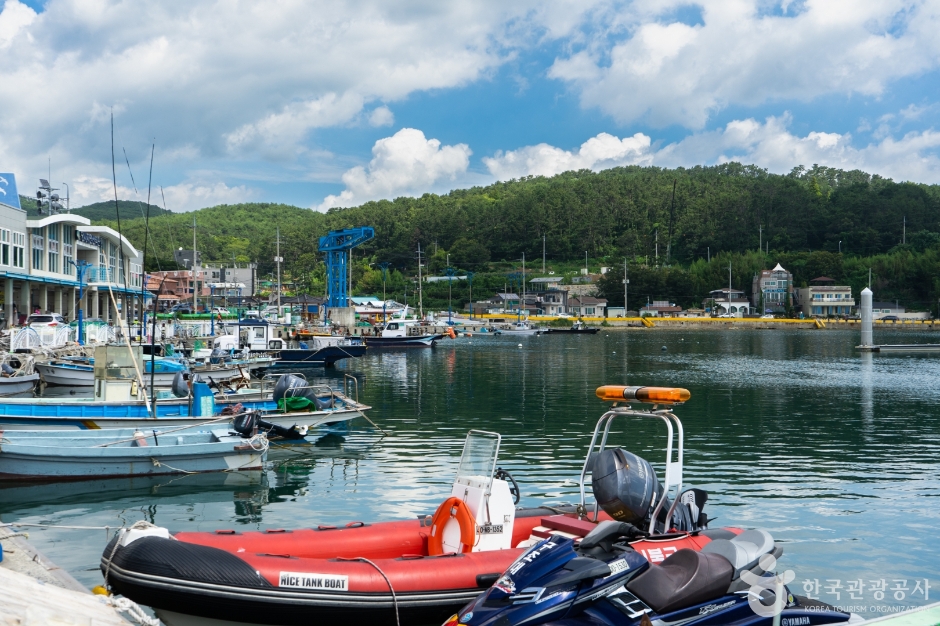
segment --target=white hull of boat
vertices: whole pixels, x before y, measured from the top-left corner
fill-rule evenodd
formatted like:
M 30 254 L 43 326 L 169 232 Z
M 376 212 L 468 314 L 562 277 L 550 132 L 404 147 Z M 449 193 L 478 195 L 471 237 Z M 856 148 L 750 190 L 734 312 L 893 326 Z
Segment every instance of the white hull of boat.
M 120 428 L 134 428 L 145 429 L 175 427 L 203 427 L 212 418 L 198 417 L 176 417 L 162 416 L 158 418 L 110 418 L 74 419 L 59 417 L 50 418 L 34 417 L 21 419 L 0 417 L 0 430 L 10 431 L 27 430 L 74 430 Z M 310 429 L 315 427 L 349 421 L 362 415 L 358 409 L 319 412 L 263 413 L 261 417 L 266 421 L 288 428 L 295 426 L 306 426 Z M 227 423 L 223 419 L 210 425 Z M 361 411 L 369 408 L 362 406 Z
M 529 336 L 542 334 L 545 332 L 540 329 L 527 329 L 523 330 L 500 330 L 500 334 L 512 336 Z
M 34 367 L 44 382 L 51 385 L 72 386 L 83 386 L 92 387 L 94 383 L 94 369 L 84 370 L 37 363 Z M 177 372 L 159 372 L 154 375 L 154 385 L 159 386 L 170 386 Z M 150 386 L 152 376 L 148 373 L 144 373 L 145 382 Z
M 32 391 L 39 379 L 39 375 L 35 373 L 26 375 L 7 378 L 0 378 L 0 396 L 2 396 L 25 393 Z

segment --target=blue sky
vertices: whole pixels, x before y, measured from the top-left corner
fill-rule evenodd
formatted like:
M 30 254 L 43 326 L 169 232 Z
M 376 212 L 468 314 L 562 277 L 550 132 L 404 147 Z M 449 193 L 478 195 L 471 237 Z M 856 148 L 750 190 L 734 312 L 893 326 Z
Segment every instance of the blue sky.
M 114 113 L 120 196 L 136 197 L 121 150 L 127 150 L 140 194 L 145 192 L 150 144 L 156 142 L 154 184 L 163 188 L 168 208 L 179 211 L 246 200 L 286 202 L 318 210 L 533 175 L 634 164 L 676 167 L 739 160 L 779 172 L 814 163 L 878 173 L 896 179 L 940 184 L 940 93 L 940 3 L 750 0 L 625 2 L 601 1 L 435 3 L 428 0 L 250 3 L 51 0 L 47 2 L 0 0 L 0 171 L 15 171 L 26 193 L 52 160 L 53 179 L 69 183 L 76 206 L 111 196 L 110 113 Z

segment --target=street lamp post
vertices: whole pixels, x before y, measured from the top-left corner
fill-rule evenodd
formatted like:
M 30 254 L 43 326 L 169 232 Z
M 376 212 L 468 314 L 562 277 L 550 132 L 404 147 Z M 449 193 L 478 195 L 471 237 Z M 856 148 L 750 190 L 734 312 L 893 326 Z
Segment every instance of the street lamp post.
M 841 255 L 841 246 L 842 242 L 840 239 L 838 246 L 839 244 L 839 252 Z
M 76 267 L 78 281 L 79 283 L 79 304 L 77 320 L 78 324 L 78 342 L 80 345 L 84 345 L 83 329 L 83 311 L 82 304 L 84 280 L 84 272 L 90 265 L 89 263 L 83 260 L 75 261 L 69 260 L 70 263 Z

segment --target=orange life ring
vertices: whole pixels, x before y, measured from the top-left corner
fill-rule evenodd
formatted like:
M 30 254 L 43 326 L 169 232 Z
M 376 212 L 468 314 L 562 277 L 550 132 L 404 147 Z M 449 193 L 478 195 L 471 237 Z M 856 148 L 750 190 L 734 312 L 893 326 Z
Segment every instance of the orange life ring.
M 461 553 L 469 553 L 476 541 L 476 524 L 473 516 L 467 504 L 462 500 L 456 497 L 450 497 L 440 505 L 433 516 L 431 523 L 431 529 L 428 539 L 429 556 L 436 556 L 444 554 L 443 539 L 443 531 L 449 519 L 456 519 L 460 528 Z

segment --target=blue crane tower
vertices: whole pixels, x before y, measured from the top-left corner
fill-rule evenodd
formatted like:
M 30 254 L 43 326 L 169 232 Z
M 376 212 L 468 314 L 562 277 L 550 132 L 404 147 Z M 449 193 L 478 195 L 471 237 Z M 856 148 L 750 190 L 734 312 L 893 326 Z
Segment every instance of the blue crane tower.
M 357 227 L 330 232 L 319 240 L 318 250 L 325 253 L 327 292 L 328 299 L 324 306 L 331 307 L 348 307 L 348 253 L 351 249 L 369 241 L 375 237 L 374 227 Z

